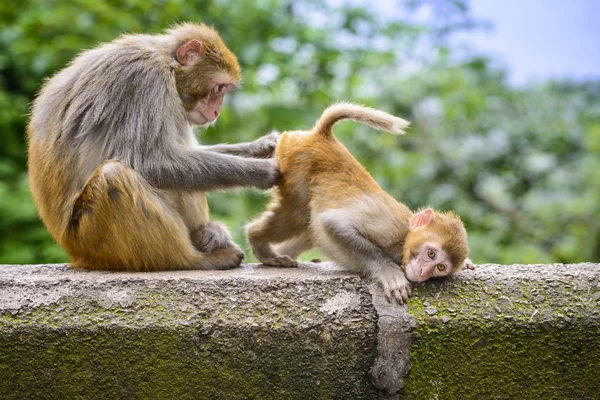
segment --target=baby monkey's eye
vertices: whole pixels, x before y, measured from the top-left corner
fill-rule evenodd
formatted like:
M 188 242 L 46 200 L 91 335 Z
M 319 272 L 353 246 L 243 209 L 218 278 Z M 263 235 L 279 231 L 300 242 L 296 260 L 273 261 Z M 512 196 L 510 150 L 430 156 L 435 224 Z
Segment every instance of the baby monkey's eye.
M 436 253 L 435 250 L 431 249 L 430 248 L 427 252 L 428 257 L 432 258 L 431 259 L 435 258 Z
M 437 267 L 438 270 L 442 272 L 443 271 L 446 269 L 446 265 L 444 264 L 438 264 Z
M 223 91 L 226 87 L 226 85 L 224 84 L 220 84 L 217 87 L 218 94 L 219 93 L 223 92 Z

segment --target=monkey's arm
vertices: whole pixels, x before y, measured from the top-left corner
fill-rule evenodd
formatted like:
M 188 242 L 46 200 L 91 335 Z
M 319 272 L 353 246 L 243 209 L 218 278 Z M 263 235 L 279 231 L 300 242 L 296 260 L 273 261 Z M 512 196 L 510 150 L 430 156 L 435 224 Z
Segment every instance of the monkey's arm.
M 244 186 L 252 186 L 263 189 L 270 188 L 279 181 L 279 171 L 276 163 L 272 160 L 246 158 L 198 149 L 188 149 L 176 148 L 167 152 L 151 156 L 143 161 L 141 167 L 136 168 L 149 182 L 159 189 L 174 190 L 206 191 Z
M 329 236 L 348 253 L 355 262 L 359 264 L 365 274 L 376 280 L 381 284 L 387 300 L 391 302 L 393 297 L 400 304 L 406 301 L 411 294 L 410 285 L 401 267 L 378 246 L 362 233 L 358 229 L 354 222 L 349 219 L 343 213 L 333 210 L 321 214 L 319 219 Z
M 199 146 L 199 149 L 244 157 L 259 158 L 270 158 L 272 157 L 280 135 L 276 130 L 252 142 L 235 144 L 221 144 L 209 146 Z

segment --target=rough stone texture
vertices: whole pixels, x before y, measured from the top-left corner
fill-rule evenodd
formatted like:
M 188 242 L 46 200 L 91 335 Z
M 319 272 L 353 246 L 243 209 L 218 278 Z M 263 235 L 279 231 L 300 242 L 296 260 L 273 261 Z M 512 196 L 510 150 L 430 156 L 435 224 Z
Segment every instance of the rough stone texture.
M 367 282 L 354 275 L 338 272 L 325 262 L 322 267 L 278 270 L 253 266 L 222 272 L 189 271 L 138 274 L 77 271 L 65 265 L 0 267 L 0 399 L 133 398 L 180 399 L 206 398 L 211 399 L 299 399 L 376 398 L 377 392 L 369 380 L 369 372 L 376 353 L 376 316 Z
M 384 295 L 375 284 L 371 284 L 370 288 L 378 318 L 377 355 L 371 373 L 372 382 L 379 389 L 379 399 L 397 399 L 404 387 L 404 376 L 409 372 L 410 366 L 409 353 L 411 342 L 411 329 L 416 326 L 416 320 L 408 312 L 406 305 L 402 306 L 388 303 Z
M 411 370 L 404 380 L 407 399 L 600 399 L 600 264 L 581 264 L 571 265 L 555 264 L 550 265 L 484 265 L 473 271 L 465 271 L 453 279 L 421 285 L 414 290 L 415 296 L 410 303 L 409 311 L 417 320 L 410 352 Z
M 297 269 L 273 269 L 254 265 L 223 272 L 116 273 L 79 271 L 64 265 L 34 266 L 0 266 L 0 399 L 128 398 L 189 399 L 379 399 L 600 399 L 600 266 L 596 264 L 507 266 L 485 265 L 474 271 L 465 271 L 449 280 L 416 285 L 408 308 L 387 304 L 376 287 L 358 276 L 336 270 L 332 263 L 306 264 Z

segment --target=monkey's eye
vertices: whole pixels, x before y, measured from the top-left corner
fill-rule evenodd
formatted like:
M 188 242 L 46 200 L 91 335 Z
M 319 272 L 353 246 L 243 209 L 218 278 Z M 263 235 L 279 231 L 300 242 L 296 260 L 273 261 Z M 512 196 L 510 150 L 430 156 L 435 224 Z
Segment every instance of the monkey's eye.
M 444 264 L 439 264 L 438 263 L 437 268 L 440 272 L 442 272 L 446 269 L 446 265 Z
M 218 93 L 222 93 L 225 89 L 227 85 L 223 84 L 219 84 L 217 87 L 217 91 Z
M 430 248 L 427 252 L 427 256 L 431 258 L 431 259 L 435 258 L 436 253 L 435 250 L 431 249 Z

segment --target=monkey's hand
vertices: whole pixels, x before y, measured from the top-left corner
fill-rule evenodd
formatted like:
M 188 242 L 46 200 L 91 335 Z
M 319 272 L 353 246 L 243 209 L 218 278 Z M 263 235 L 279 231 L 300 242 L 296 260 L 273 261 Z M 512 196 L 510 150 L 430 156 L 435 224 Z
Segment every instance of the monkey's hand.
M 195 231 L 191 232 L 190 237 L 192 243 L 199 252 L 210 253 L 217 250 L 226 248 L 235 244 L 232 241 L 230 233 L 224 225 L 216 222 L 208 222 L 203 224 Z
M 402 304 L 408 301 L 408 297 L 412 295 L 410 284 L 404 274 L 403 270 L 398 265 L 392 264 L 394 265 L 387 265 L 380 269 L 374 276 L 376 280 L 380 283 L 384 292 L 387 301 L 391 303 L 393 298 L 398 304 Z
M 474 264 L 470 259 L 471 258 L 467 258 L 465 261 L 464 266 L 465 269 L 473 270 L 475 269 L 475 265 Z
M 248 155 L 253 158 L 272 158 L 279 139 L 281 134 L 277 131 L 272 131 L 272 132 L 257 139 L 249 144 L 249 148 Z
M 279 184 L 281 176 L 279 168 L 277 164 L 274 160 L 257 160 L 254 162 L 260 162 L 261 164 L 260 177 L 263 179 L 256 179 L 254 186 L 261 189 L 268 189 L 278 184 Z

